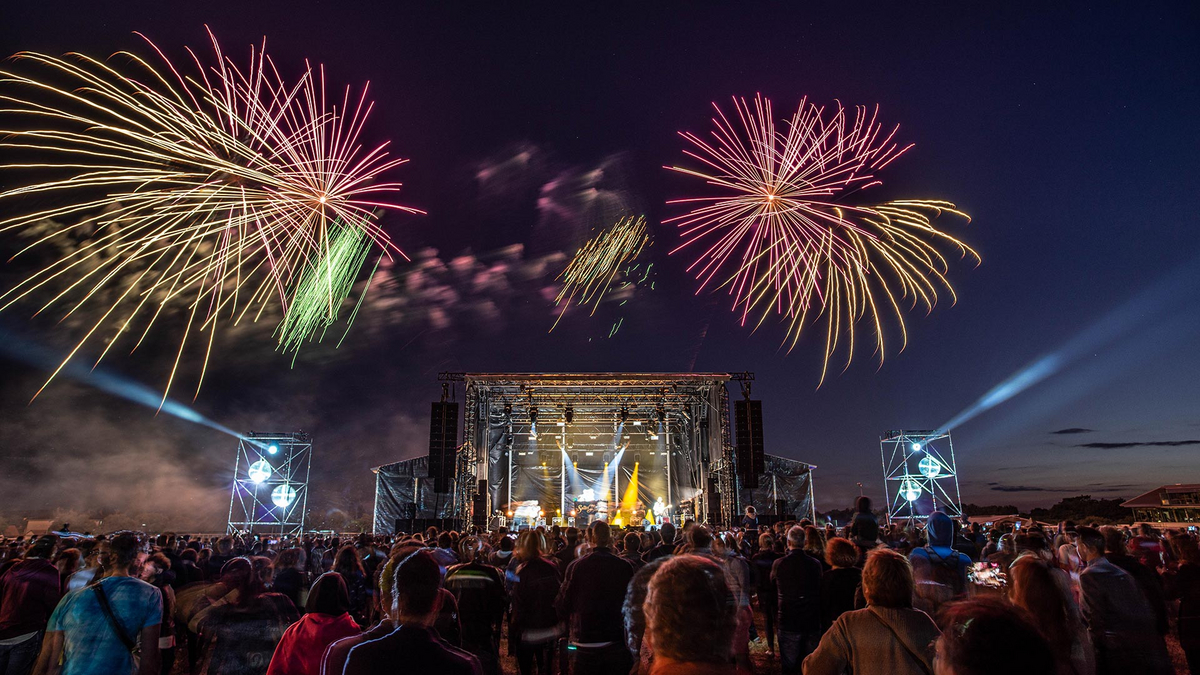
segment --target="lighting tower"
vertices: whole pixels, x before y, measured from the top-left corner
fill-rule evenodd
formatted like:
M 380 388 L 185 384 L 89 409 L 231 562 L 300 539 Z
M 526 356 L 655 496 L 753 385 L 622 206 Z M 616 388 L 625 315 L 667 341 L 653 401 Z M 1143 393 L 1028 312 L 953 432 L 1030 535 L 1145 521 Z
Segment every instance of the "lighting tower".
M 304 432 L 284 433 L 262 433 L 252 432 L 240 438 L 236 457 L 228 525 L 228 533 L 247 532 L 278 533 L 282 536 L 299 535 L 304 529 L 312 447 L 311 437 Z
M 885 496 L 888 506 L 888 520 L 899 518 L 926 519 L 933 512 L 940 511 L 958 520 L 962 514 L 957 472 L 950 433 L 932 430 L 891 430 L 881 436 L 881 458 L 884 475 Z

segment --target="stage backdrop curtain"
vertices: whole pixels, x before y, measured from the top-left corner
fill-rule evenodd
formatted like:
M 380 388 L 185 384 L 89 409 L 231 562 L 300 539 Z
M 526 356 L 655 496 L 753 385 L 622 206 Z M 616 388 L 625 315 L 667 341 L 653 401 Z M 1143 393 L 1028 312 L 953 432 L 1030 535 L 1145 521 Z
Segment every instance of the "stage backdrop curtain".
M 775 500 L 781 499 L 786 501 L 786 515 L 790 518 L 814 518 L 811 494 L 811 467 L 807 463 L 768 454 L 765 457 L 765 472 L 759 476 L 757 489 L 742 489 L 740 493 L 742 506 L 754 505 L 760 513 L 775 514 Z
M 376 469 L 376 500 L 374 522 L 375 532 L 392 532 L 398 519 L 421 519 L 452 518 L 452 494 L 436 494 L 433 489 L 433 481 L 428 476 L 428 458 L 423 456 L 382 466 Z

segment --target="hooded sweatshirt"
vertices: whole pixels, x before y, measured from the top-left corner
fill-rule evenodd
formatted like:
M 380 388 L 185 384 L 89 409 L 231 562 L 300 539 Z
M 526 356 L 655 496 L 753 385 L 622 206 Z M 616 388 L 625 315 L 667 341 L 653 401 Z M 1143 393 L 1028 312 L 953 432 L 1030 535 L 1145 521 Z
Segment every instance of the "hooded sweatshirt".
M 267 671 L 267 675 L 320 675 L 325 652 L 328 646 L 337 641 L 360 633 L 360 629 L 348 612 L 337 616 L 331 614 L 309 613 L 293 624 L 285 631 L 274 653 Z
M 926 531 L 930 545 L 913 550 L 910 555 L 915 583 L 915 607 L 933 614 L 943 603 L 962 596 L 966 591 L 968 569 L 971 564 L 969 557 L 953 549 L 954 529 L 953 521 L 944 513 L 937 512 L 929 515 Z

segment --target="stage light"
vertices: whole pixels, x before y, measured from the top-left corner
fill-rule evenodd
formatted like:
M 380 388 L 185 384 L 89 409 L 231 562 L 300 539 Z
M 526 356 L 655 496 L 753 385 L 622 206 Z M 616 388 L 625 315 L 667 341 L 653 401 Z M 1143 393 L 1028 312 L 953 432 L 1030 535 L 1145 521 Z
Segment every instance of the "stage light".
M 556 424 L 556 426 L 560 427 L 564 427 L 566 426 L 566 422 L 562 421 L 558 421 Z
M 922 495 L 922 488 L 917 482 L 907 478 L 900 486 L 900 493 L 909 502 L 915 501 Z
M 914 442 L 911 447 L 913 453 L 921 452 L 922 448 L 922 444 L 918 442 Z
M 920 473 L 928 478 L 933 479 L 940 476 L 942 471 L 942 467 L 941 463 L 931 456 L 927 455 L 919 462 L 918 466 Z
M 633 423 L 634 426 L 642 426 L 642 421 L 640 420 L 635 420 Z
M 653 432 L 649 432 L 648 437 L 651 440 L 656 440 L 660 439 L 658 434 Z
M 573 405 L 566 405 L 564 414 L 566 423 L 573 423 L 574 415 Z
M 268 447 L 268 453 L 273 455 L 277 453 L 279 449 L 277 445 L 273 444 Z
M 571 510 L 569 513 L 572 518 L 576 517 L 576 512 L 575 510 Z
M 620 409 L 620 421 L 623 423 L 628 420 L 629 412 L 628 408 L 623 405 Z
M 656 409 L 657 419 L 660 424 L 665 422 L 666 418 L 666 412 L 664 404 L 660 402 Z
M 272 491 L 271 496 L 272 502 L 278 507 L 285 508 L 293 502 L 296 496 L 296 490 L 288 484 L 279 485 Z
M 536 425 L 538 414 L 538 409 L 536 405 L 530 405 L 529 410 L 529 418 L 531 425 Z
M 247 475 L 254 484 L 259 484 L 267 480 L 271 475 L 273 470 L 271 465 L 265 460 L 259 460 L 250 465 L 247 471 Z
M 509 510 L 506 515 L 507 515 L 507 517 L 511 519 L 512 518 L 514 514 L 513 511 Z
M 503 408 L 506 418 L 511 418 L 513 410 L 511 403 L 505 403 Z

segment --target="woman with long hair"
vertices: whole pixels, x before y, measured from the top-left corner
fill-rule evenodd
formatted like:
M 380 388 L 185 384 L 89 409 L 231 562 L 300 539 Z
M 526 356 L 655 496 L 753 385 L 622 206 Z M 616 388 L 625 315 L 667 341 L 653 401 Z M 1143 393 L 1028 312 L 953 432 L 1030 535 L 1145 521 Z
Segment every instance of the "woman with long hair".
M 550 672 L 552 650 L 559 636 L 559 620 L 554 604 L 562 582 L 561 572 L 555 563 L 545 556 L 546 541 L 538 531 L 524 531 L 518 538 L 513 560 L 510 564 L 511 610 L 509 629 L 510 652 L 516 655 L 521 675 L 530 675 L 536 666 L 539 675 L 544 675 Z
M 1063 584 L 1055 578 L 1055 570 L 1036 556 L 1024 556 L 1017 559 L 1009 569 L 1010 588 L 1009 597 L 1013 604 L 1024 610 L 1037 629 L 1048 641 L 1058 661 L 1058 672 L 1062 675 L 1092 675 L 1095 671 L 1093 652 L 1084 623 L 1078 609 L 1073 600 L 1064 590 Z
M 358 634 L 361 629 L 349 613 L 350 601 L 347 587 L 341 573 L 326 573 L 316 580 L 310 591 L 306 605 L 306 615 L 284 632 L 271 660 L 267 675 L 320 675 L 324 653 L 329 645 L 338 640 Z
M 351 543 L 343 546 L 338 550 L 332 567 L 332 571 L 341 575 L 348 589 L 350 605 L 350 613 L 359 624 L 368 626 L 370 615 L 370 590 L 366 574 L 357 550 Z
M 235 557 L 222 566 L 218 582 L 209 587 L 199 604 L 207 604 L 192 616 L 188 624 L 189 629 L 198 634 L 203 644 L 201 673 L 215 675 L 265 675 L 275 649 L 285 630 L 299 618 L 296 608 L 285 595 L 267 592 L 263 577 L 264 570 L 256 567 L 256 563 L 247 557 Z

